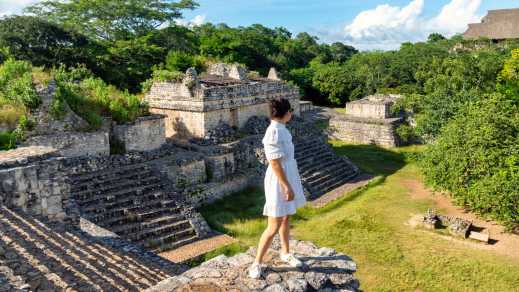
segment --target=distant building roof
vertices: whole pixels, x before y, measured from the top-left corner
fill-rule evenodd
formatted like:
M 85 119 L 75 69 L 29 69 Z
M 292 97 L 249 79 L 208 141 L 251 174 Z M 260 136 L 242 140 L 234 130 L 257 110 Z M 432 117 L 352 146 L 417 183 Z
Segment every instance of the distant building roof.
M 519 8 L 512 9 L 490 10 L 480 23 L 469 24 L 469 28 L 464 34 L 464 39 L 475 39 L 483 37 L 495 40 L 515 39 L 519 39 Z

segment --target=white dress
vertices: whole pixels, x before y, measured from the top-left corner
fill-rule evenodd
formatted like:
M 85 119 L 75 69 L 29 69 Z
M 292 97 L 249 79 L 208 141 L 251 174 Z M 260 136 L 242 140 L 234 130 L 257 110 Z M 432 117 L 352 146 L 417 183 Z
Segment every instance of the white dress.
M 294 146 L 292 142 L 292 137 L 289 131 L 283 123 L 272 120 L 268 128 L 262 141 L 264 146 L 265 153 L 267 160 L 271 160 L 281 158 L 281 165 L 284 171 L 286 177 L 294 193 L 294 200 L 290 201 L 286 201 L 285 197 L 285 193 L 279 181 L 270 164 L 267 169 L 264 181 L 264 185 L 266 202 L 263 211 L 263 215 L 273 217 L 280 217 L 295 214 L 296 209 L 304 205 L 306 201 L 296 161 L 294 157 Z

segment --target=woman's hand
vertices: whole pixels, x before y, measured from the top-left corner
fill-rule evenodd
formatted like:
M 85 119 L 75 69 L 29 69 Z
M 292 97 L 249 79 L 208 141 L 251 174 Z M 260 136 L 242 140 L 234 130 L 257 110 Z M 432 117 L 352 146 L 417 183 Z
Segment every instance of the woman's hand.
M 294 198 L 294 193 L 291 187 L 289 186 L 284 186 L 285 198 L 286 201 L 292 201 Z

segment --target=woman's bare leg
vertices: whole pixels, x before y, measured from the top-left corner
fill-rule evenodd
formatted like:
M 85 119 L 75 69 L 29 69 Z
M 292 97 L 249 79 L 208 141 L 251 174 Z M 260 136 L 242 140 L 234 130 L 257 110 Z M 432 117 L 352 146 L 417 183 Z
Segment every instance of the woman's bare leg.
M 288 215 L 283 217 L 282 216 L 281 225 L 278 232 L 280 237 L 281 243 L 281 248 L 282 246 L 281 253 L 284 254 L 288 254 L 289 252 L 289 217 Z
M 279 229 L 280 225 L 281 225 L 282 217 L 268 217 L 268 226 L 262 234 L 259 243 L 255 261 L 257 263 L 262 263 L 263 257 L 270 246 L 275 235 Z

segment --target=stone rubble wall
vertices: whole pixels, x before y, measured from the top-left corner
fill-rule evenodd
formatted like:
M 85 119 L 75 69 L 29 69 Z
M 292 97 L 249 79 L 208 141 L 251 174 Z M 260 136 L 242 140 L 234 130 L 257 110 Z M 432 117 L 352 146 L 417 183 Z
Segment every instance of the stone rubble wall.
M 248 277 L 248 268 L 254 260 L 256 248 L 250 248 L 246 253 L 242 253 L 229 257 L 222 255 L 216 257 L 203 263 L 199 266 L 191 269 L 181 274 L 162 281 L 155 286 L 148 288 L 145 292 L 196 291 L 303 291 L 359 291 L 360 283 L 353 275 L 357 268 L 356 263 L 349 257 L 333 249 L 324 247 L 320 248 L 310 242 L 291 239 L 290 243 L 293 253 L 304 262 L 304 266 L 298 269 L 289 267 L 279 259 L 280 244 L 277 237 L 265 257 L 265 262 L 268 266 L 261 279 L 252 279 Z
M 123 143 L 126 151 L 149 151 L 158 149 L 166 142 L 165 129 L 165 117 L 161 115 L 152 115 L 150 116 L 140 117 L 136 119 L 136 121 L 130 124 L 118 125 L 114 125 L 112 134 L 113 138 Z
M 341 140 L 346 142 L 364 144 L 373 144 L 385 147 L 395 147 L 399 145 L 398 138 L 395 131 L 397 126 L 401 121 L 401 119 L 379 120 L 338 118 L 330 119 L 330 125 L 328 133 L 329 134 L 329 138 Z
M 59 155 L 66 157 L 75 157 L 87 155 L 110 155 L 109 133 L 105 131 L 98 131 L 96 132 L 69 132 L 55 133 L 51 135 L 34 136 L 29 138 L 22 143 L 22 146 L 45 146 L 57 149 Z
M 12 168 L 0 169 L 0 195 L 2 204 L 9 207 L 15 207 L 34 214 L 44 215 L 53 220 L 64 220 L 66 216 L 64 207 L 67 203 L 69 191 L 69 186 L 64 175 L 55 175 L 62 174 L 62 159 L 52 158 L 38 162 L 30 163 Z

